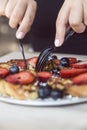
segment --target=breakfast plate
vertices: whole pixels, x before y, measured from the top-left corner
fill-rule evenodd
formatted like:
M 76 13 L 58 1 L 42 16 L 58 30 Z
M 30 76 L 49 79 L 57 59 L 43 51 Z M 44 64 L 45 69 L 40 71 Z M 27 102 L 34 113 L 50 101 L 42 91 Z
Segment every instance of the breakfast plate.
M 0 96 L 0 101 L 3 102 L 13 104 L 27 106 L 61 106 L 70 105 L 82 103 L 86 103 L 87 102 L 87 98 L 83 98 L 73 97 L 69 96 L 71 97 L 66 97 L 62 99 L 58 99 L 56 100 L 50 99 L 52 98 L 41 100 L 43 99 L 31 100 L 18 100 L 4 96 Z
M 0 101 L 3 102 L 13 104 L 19 105 L 30 106 L 62 106 L 76 104 L 81 103 L 85 103 L 87 102 L 87 98 L 72 97 L 71 95 L 67 96 L 66 96 L 62 99 L 53 100 L 52 98 L 43 99 L 39 99 L 39 98 L 35 100 L 29 100 L 31 99 L 25 100 L 19 100 L 3 95 L 5 96 L 0 95 Z M 18 59 L 22 58 L 22 56 L 20 52 L 14 52 L 9 54 L 8 54 L 0 58 L 0 62 L 4 62 L 9 60 L 11 59 L 15 59 L 20 58 Z M 82 55 L 78 55 L 62 54 L 55 54 L 58 55 L 59 59 L 61 57 L 67 56 L 65 57 L 70 56 L 72 56 L 78 58 L 80 60 L 85 60 L 86 58 L 87 57 Z M 33 57 L 33 56 L 37 56 L 39 53 L 33 53 L 35 54 L 29 53 L 31 54 L 26 53 L 26 58 Z

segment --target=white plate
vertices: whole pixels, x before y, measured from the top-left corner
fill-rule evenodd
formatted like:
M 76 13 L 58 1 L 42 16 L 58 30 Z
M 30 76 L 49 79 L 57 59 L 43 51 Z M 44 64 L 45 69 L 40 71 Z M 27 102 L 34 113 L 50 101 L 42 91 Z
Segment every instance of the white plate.
M 55 100 L 51 99 L 52 98 L 41 100 L 43 99 L 31 100 L 17 100 L 12 98 L 6 97 L 4 97 L 0 96 L 0 101 L 7 103 L 15 104 L 19 105 L 30 106 L 62 106 L 75 104 L 82 103 L 86 103 L 87 102 L 87 98 L 80 98 L 76 97 L 70 98 L 59 99 Z
M 81 103 L 85 103 L 87 102 L 87 98 L 82 98 L 74 97 L 70 98 L 72 97 L 66 97 L 62 99 L 54 100 L 50 98 L 48 99 L 40 100 L 42 99 L 32 100 L 18 100 L 8 97 L 4 96 L 0 96 L 0 101 L 7 103 L 15 104 L 19 105 L 32 106 L 61 106 L 75 104 Z M 0 62 L 2 62 L 7 61 L 11 59 L 15 59 L 20 58 L 18 59 L 22 58 L 21 53 L 17 52 L 12 52 L 14 53 L 11 53 L 7 55 L 0 58 Z M 86 56 L 78 55 L 73 55 L 65 54 L 67 55 L 63 54 L 57 54 L 59 58 L 62 57 L 68 56 L 72 56 L 76 57 L 81 60 L 85 60 L 86 58 Z M 26 54 L 26 56 L 27 58 L 38 55 L 37 53 L 33 54 Z

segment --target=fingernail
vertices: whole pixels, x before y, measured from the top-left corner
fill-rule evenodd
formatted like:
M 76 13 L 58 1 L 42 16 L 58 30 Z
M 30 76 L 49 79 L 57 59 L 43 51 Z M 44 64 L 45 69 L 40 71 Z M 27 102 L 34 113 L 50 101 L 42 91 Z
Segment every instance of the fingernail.
M 20 39 L 24 38 L 24 35 L 26 35 L 22 32 L 18 32 L 16 36 L 19 40 Z
M 54 42 L 55 46 L 57 47 L 61 46 L 60 43 L 59 39 L 56 39 Z

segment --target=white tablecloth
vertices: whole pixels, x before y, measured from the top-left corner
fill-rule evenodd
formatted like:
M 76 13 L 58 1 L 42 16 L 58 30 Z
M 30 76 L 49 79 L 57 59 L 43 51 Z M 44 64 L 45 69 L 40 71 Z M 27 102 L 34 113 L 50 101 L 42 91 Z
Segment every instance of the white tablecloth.
M 0 130 L 87 130 L 87 104 L 82 104 L 69 106 L 59 107 L 32 107 L 26 106 L 28 107 L 22 106 L 14 105 L 0 102 Z

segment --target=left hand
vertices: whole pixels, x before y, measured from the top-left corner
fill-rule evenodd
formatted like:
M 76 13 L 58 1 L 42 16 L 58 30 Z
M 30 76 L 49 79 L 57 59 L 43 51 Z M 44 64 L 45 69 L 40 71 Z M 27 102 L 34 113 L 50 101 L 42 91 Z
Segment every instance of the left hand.
M 86 28 L 87 24 L 87 0 L 65 0 L 63 5 L 62 8 L 61 8 L 56 21 L 56 30 L 55 43 L 57 47 L 58 45 L 58 47 L 62 45 L 64 41 L 65 34 L 69 26 L 70 27 L 75 31 L 75 32 L 80 33 L 84 32 Z

